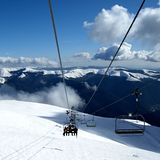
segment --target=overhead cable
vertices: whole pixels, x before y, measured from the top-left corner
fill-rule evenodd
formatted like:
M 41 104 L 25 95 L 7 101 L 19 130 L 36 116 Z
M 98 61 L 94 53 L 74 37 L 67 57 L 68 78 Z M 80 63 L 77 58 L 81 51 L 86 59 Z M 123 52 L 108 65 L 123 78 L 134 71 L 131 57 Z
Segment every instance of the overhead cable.
M 89 100 L 86 104 L 83 109 L 84 109 L 85 112 L 85 110 L 90 103 L 94 97 L 102 82 L 106 76 L 110 68 L 116 57 L 119 52 L 119 51 L 121 48 L 123 44 L 131 29 L 133 25 L 139 14 L 139 13 L 141 10 L 145 2 L 145 0 L 143 0 L 134 18 L 127 31 L 118 48 L 113 57 L 106 70 L 103 76 L 100 80 L 97 86 L 97 87 L 91 96 Z
M 54 16 L 53 12 L 54 14 L 52 7 L 52 0 L 48 0 L 49 7 L 51 19 L 52 21 L 52 25 L 54 33 L 54 34 L 56 45 L 58 55 L 60 67 L 62 75 L 62 76 L 64 87 L 65 94 L 67 106 L 69 110 L 70 108 L 69 101 L 67 92 L 66 81 L 65 80 L 63 67 L 62 62 L 60 49 L 58 39 L 56 28 L 55 19 L 54 20 Z

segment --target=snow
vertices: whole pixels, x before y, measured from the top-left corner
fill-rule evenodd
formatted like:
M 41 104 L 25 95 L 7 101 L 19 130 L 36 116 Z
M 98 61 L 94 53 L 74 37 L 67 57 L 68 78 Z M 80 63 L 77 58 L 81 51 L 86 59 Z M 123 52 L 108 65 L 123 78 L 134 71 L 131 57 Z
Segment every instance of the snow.
M 140 81 L 140 78 L 139 80 L 140 77 L 137 77 L 137 76 L 126 71 L 121 71 L 120 74 L 120 76 L 126 77 L 128 81 Z
M 75 78 L 82 77 L 87 74 L 90 73 L 94 73 L 95 74 L 99 71 L 96 69 L 72 69 L 74 70 L 70 70 L 65 73 L 65 77 L 68 78 Z
M 57 73 L 54 71 L 43 70 L 43 75 L 48 75 L 52 74 L 55 75 Z
M 128 70 L 123 68 L 123 70 L 119 68 L 111 68 L 108 73 L 109 76 L 123 77 L 127 77 L 125 78 L 129 81 L 141 81 L 141 79 L 148 78 L 153 78 L 150 76 L 152 76 L 139 73 L 133 73 Z M 106 70 L 107 69 L 101 69 L 96 73 L 104 75 Z
M 43 71 L 43 75 L 61 75 L 61 73 L 62 75 L 61 70 L 56 70 L 58 69 L 54 70 L 41 70 Z M 68 71 L 64 70 L 64 73 Z
M 21 78 L 25 78 L 27 76 L 23 73 L 18 77 Z
M 0 77 L 10 77 L 12 75 L 10 73 L 10 69 L 8 68 L 1 68 L 0 71 Z
M 75 68 L 77 69 L 70 69 L 66 70 L 65 68 L 64 73 L 65 78 L 77 78 L 82 77 L 87 74 L 90 73 L 92 73 L 97 74 L 98 70 L 99 69 L 79 69 Z M 61 71 L 59 70 L 52 71 L 48 70 L 50 71 L 46 70 L 43 70 L 43 74 L 46 75 L 51 74 L 56 75 L 54 74 L 61 75 Z
M 5 78 L 0 77 L 0 84 L 4 84 L 5 82 Z
M 105 68 L 103 69 L 99 69 L 97 73 L 98 74 L 104 75 L 106 70 Z
M 152 70 L 144 69 L 143 68 L 144 73 L 150 76 L 156 76 L 160 74 L 160 72 Z
M 34 73 L 39 72 L 39 70 L 35 68 L 30 67 L 26 67 L 24 71 L 23 70 L 24 74 L 26 72 Z
M 54 106 L 37 103 L 26 102 L 10 100 L 2 100 L 0 103 L 0 149 L 0 159 L 2 160 L 6 159 L 7 160 L 11 159 L 14 160 L 31 160 L 29 159 L 42 160 L 46 159 L 49 160 L 83 160 L 123 160 L 127 159 L 132 160 L 159 160 L 160 154 L 160 128 L 147 125 L 145 134 L 140 136 L 141 135 L 132 135 L 128 136 L 116 135 L 114 132 L 114 119 L 108 118 L 95 117 L 97 127 L 93 128 L 88 128 L 84 125 L 79 124 L 79 129 L 77 137 L 71 136 L 62 136 L 63 127 L 66 117 L 65 113 L 65 109 Z M 86 115 L 87 120 L 91 118 L 90 115 Z M 80 112 L 78 116 L 81 116 Z
M 108 73 L 109 76 L 124 77 L 126 77 L 126 80 L 131 81 L 140 81 L 143 79 L 148 78 L 153 79 L 158 81 L 160 80 L 156 78 L 160 73 L 157 71 L 150 70 L 146 69 L 142 69 L 143 73 L 139 73 L 135 71 L 133 73 L 132 71 L 125 68 L 123 68 L 113 67 L 112 69 L 111 67 Z M 94 68 L 90 67 L 92 68 L 74 68 L 64 69 L 64 74 L 65 78 L 79 78 L 85 76 L 85 75 L 90 73 L 95 74 L 99 74 L 104 75 L 106 70 L 106 68 Z M 45 75 L 57 75 L 61 77 L 61 71 L 58 69 L 53 69 L 53 70 L 45 68 L 45 69 L 29 67 L 26 67 L 23 71 L 19 78 L 24 78 L 26 72 L 33 73 L 42 72 L 44 76 Z M 0 77 L 2 78 L 6 78 L 12 76 L 11 71 L 17 71 L 23 68 L 1 68 L 0 71 Z M 3 83 L 2 79 L 1 82 L 2 83 Z

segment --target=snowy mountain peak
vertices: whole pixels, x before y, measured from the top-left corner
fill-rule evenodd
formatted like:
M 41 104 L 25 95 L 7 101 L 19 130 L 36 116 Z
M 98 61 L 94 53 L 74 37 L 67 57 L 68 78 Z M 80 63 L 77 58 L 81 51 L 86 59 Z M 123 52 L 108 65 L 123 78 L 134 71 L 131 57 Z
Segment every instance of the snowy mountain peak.
M 1 68 L 0 71 L 0 77 L 10 77 L 11 76 L 10 71 L 10 69 L 6 68 Z
M 121 68 L 115 67 L 113 68 L 111 68 L 108 73 L 109 76 L 124 77 L 129 81 L 141 81 L 141 79 L 149 78 L 155 80 L 155 77 L 159 75 L 160 75 L 160 73 L 157 71 L 149 70 L 145 69 L 141 70 L 130 70 L 125 68 Z M 106 71 L 106 68 L 96 68 L 91 67 L 93 68 L 72 68 L 64 69 L 64 74 L 65 78 L 79 78 L 84 76 L 88 74 L 97 74 L 104 75 Z M 40 72 L 44 74 L 42 75 L 56 75 L 61 77 L 61 71 L 58 69 L 45 69 L 26 67 L 28 68 L 23 69 L 20 78 L 23 78 L 26 72 L 29 73 L 38 73 Z M 11 71 L 18 71 L 21 69 L 19 68 L 2 68 L 0 71 L 0 77 L 4 78 L 11 77 L 12 75 Z

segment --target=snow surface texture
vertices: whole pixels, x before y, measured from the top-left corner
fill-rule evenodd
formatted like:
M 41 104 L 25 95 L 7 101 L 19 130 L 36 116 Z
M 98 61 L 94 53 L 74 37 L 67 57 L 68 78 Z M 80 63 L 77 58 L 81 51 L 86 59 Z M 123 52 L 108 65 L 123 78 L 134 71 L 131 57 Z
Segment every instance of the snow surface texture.
M 84 125 L 79 125 L 78 137 L 72 136 L 62 136 L 63 127 L 66 117 L 65 113 L 65 109 L 54 106 L 37 103 L 25 102 L 6 100 L 7 101 L 2 100 L 0 103 L 0 142 L 0 160 L 28 160 L 32 159 L 37 160 L 102 160 L 159 160 L 160 156 L 160 128 L 155 127 L 148 125 L 146 127 L 146 131 L 144 135 L 132 135 L 128 136 L 116 135 L 114 132 L 114 119 L 95 117 L 97 127 L 93 128 L 88 128 Z M 86 118 L 92 118 L 89 114 Z

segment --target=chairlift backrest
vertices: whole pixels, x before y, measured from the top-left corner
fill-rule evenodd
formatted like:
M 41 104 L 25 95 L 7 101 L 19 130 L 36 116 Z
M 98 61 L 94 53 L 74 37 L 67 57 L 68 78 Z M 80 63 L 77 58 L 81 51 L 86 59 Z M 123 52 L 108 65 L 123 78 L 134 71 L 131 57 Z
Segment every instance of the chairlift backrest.
M 89 120 L 86 122 L 86 126 L 89 127 L 96 127 L 96 122 L 93 120 Z

